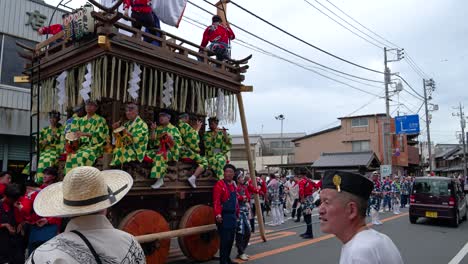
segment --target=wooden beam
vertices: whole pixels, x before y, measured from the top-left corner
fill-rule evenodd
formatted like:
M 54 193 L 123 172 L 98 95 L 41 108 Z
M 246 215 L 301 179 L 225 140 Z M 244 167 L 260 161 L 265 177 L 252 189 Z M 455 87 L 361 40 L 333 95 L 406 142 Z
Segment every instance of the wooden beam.
M 62 31 L 44 41 L 39 43 L 35 46 L 35 50 L 38 51 L 43 48 L 48 46 L 52 43 L 58 40 L 63 38 L 64 34 L 64 31 Z
M 206 225 L 189 228 L 174 230 L 169 231 L 144 235 L 140 236 L 136 236 L 135 238 L 140 244 L 145 243 L 151 242 L 159 240 L 169 239 L 175 237 L 180 237 L 198 234 L 205 233 L 216 230 L 217 228 L 216 224 L 209 224 L 211 225 Z
M 239 109 L 239 113 L 241 120 L 243 134 L 249 169 L 251 180 L 254 189 L 257 189 L 257 183 L 255 170 L 255 166 L 254 166 L 252 154 L 250 150 L 250 143 L 247 125 L 246 117 L 245 112 L 242 95 L 243 94 L 239 93 L 235 96 L 237 96 L 238 105 Z M 267 242 L 266 238 L 264 225 L 264 221 L 262 213 L 258 194 L 254 194 L 254 198 L 256 211 L 256 215 L 258 220 L 259 228 L 261 237 L 264 242 Z
M 253 86 L 248 86 L 244 85 L 240 87 L 240 91 L 243 92 L 253 92 Z

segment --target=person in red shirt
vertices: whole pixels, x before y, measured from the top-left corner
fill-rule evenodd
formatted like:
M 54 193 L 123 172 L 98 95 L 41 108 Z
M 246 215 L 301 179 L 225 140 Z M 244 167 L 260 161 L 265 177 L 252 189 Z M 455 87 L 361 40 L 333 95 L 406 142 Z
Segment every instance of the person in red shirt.
M 218 181 L 215 185 L 213 191 L 213 205 L 220 241 L 220 264 L 229 264 L 234 263 L 230 258 L 231 251 L 235 237 L 237 225 L 237 220 L 239 213 L 239 209 L 237 189 L 235 182 L 233 180 L 236 168 L 230 164 L 226 164 L 223 169 L 224 173 L 224 179 Z
M 155 16 L 153 12 L 151 4 L 151 0 L 124 0 L 124 15 L 128 17 L 129 7 L 132 10 L 131 17 L 137 21 L 133 22 L 132 20 L 132 27 L 137 28 L 135 29 L 141 30 L 142 26 L 145 26 L 146 29 L 150 34 L 157 35 L 157 31 L 155 28 Z M 145 41 L 152 42 L 152 40 L 145 38 Z
M 55 35 L 63 31 L 63 25 L 59 24 L 52 24 L 54 25 L 46 26 L 42 27 L 37 30 L 39 31 L 37 31 L 39 35 L 44 35 L 48 34 Z
M 0 198 L 1 200 L 3 196 L 7 185 L 11 183 L 11 174 L 8 172 L 1 172 L 0 175 Z
M 249 222 L 251 191 L 258 194 L 258 191 L 250 185 L 242 171 L 236 171 L 235 181 L 237 182 L 237 192 L 239 207 L 239 215 L 237 228 L 236 239 L 236 245 L 238 252 L 238 258 L 244 261 L 248 261 L 249 257 L 245 252 L 251 237 L 251 227 Z
M 299 198 L 302 205 L 302 209 L 304 217 L 304 221 L 306 222 L 306 233 L 299 235 L 305 239 L 313 238 L 312 221 L 312 209 L 314 208 L 313 197 L 313 193 L 316 188 L 315 183 L 310 179 L 308 173 L 304 178 L 303 176 L 299 184 Z M 306 172 L 302 171 L 301 174 L 306 174 Z
M 23 241 L 20 235 L 17 234 L 17 224 L 14 212 L 14 205 L 21 195 L 21 190 L 18 184 L 9 184 L 6 188 L 4 193 L 5 197 L 0 202 L 0 263 L 24 263 L 25 250 L 23 245 Z
M 255 193 L 259 195 L 260 205 L 263 219 L 266 219 L 264 218 L 265 206 L 265 200 L 267 191 L 267 187 L 266 182 L 260 175 L 256 174 L 257 175 L 256 180 L 257 186 L 257 190 L 254 188 L 251 180 L 248 180 L 250 193 L 254 194 Z M 250 201 L 251 205 L 251 217 L 250 221 L 251 231 L 253 234 L 255 231 L 255 221 L 256 211 L 255 202 L 252 194 Z
M 46 218 L 38 216 L 32 209 L 30 215 L 25 215 L 31 225 L 31 230 L 28 245 L 28 253 L 30 254 L 38 247 L 52 238 L 58 234 L 60 229 L 61 223 L 61 218 L 47 217 Z M 43 170 L 43 184 L 39 187 L 41 190 L 52 184 L 56 182 L 58 177 L 58 171 L 54 168 L 49 167 Z M 30 196 L 28 200 L 28 204 L 23 205 L 23 206 L 32 208 L 32 205 L 40 190 L 30 194 Z
M 200 46 L 205 49 L 210 41 L 211 44 L 207 48 L 216 55 L 216 59 L 222 61 L 230 57 L 229 51 L 230 41 L 235 39 L 235 35 L 231 28 L 227 25 L 222 24 L 222 18 L 216 15 L 212 17 L 212 25 L 207 27 L 204 32 L 202 42 Z

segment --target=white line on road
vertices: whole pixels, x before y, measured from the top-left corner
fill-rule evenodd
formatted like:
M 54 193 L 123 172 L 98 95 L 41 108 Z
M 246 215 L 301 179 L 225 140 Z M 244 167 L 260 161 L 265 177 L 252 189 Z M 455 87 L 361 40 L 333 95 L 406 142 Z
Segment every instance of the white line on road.
M 459 264 L 467 254 L 468 252 L 468 241 L 465 245 L 457 254 L 448 264 Z

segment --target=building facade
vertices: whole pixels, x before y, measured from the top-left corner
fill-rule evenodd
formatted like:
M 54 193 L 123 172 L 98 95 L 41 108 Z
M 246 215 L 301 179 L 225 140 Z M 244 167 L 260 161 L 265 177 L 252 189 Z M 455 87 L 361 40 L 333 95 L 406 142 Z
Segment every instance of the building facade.
M 315 133 L 293 140 L 295 147 L 295 162 L 300 163 L 313 162 L 319 159 L 322 153 L 332 153 L 373 152 L 381 163 L 383 163 L 384 155 L 383 126 L 386 120 L 386 114 L 375 114 L 340 118 L 341 124 L 338 126 Z M 405 136 L 407 135 L 395 135 L 395 128 L 393 118 L 390 123 L 391 142 L 393 173 L 400 174 L 409 174 L 416 173 L 419 167 L 419 151 L 417 147 L 418 142 L 414 140 L 418 135 Z
M 30 158 L 30 84 L 26 83 L 14 83 L 14 77 L 23 75 L 24 68 L 26 61 L 18 55 L 18 49 L 15 42 L 20 42 L 29 46 L 33 46 L 37 43 L 46 39 L 46 37 L 38 35 L 37 31 L 40 27 L 61 22 L 61 18 L 64 11 L 59 9 L 52 18 L 55 7 L 46 4 L 45 2 L 37 0 L 0 0 L 0 123 L 0 170 L 10 170 L 15 174 L 19 173 L 28 162 Z M 46 114 L 43 112 L 40 124 L 41 127 L 47 125 Z

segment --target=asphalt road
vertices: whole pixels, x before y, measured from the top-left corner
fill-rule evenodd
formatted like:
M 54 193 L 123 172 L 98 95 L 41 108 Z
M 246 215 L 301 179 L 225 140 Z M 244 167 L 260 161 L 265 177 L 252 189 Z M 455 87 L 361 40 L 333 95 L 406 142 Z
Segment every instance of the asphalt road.
M 417 224 L 410 224 L 407 213 L 407 209 L 402 209 L 402 213 L 398 215 L 386 212 L 380 214 L 384 224 L 380 226 L 370 226 L 378 231 L 387 234 L 394 242 L 400 251 L 405 263 L 417 264 L 448 263 L 452 264 L 463 263 L 468 263 L 468 256 L 465 256 L 468 251 L 468 223 L 463 221 L 458 228 L 452 228 L 446 222 L 426 219 L 419 219 Z M 273 227 L 266 225 L 268 242 L 263 242 L 257 232 L 252 236 L 250 245 L 246 251 L 250 256 L 249 263 L 258 264 L 277 264 L 308 263 L 333 264 L 338 263 L 342 243 L 333 236 L 321 233 L 318 222 L 318 218 L 316 214 L 313 219 L 314 223 L 313 227 L 315 239 L 304 240 L 298 235 L 305 231 L 305 223 L 295 223 L 291 219 L 281 226 Z M 174 249 L 170 260 L 170 264 L 191 263 Z M 232 258 L 236 257 L 236 249 L 233 247 Z M 212 264 L 220 262 L 214 260 L 206 263 Z M 267 216 L 267 224 L 269 219 Z

